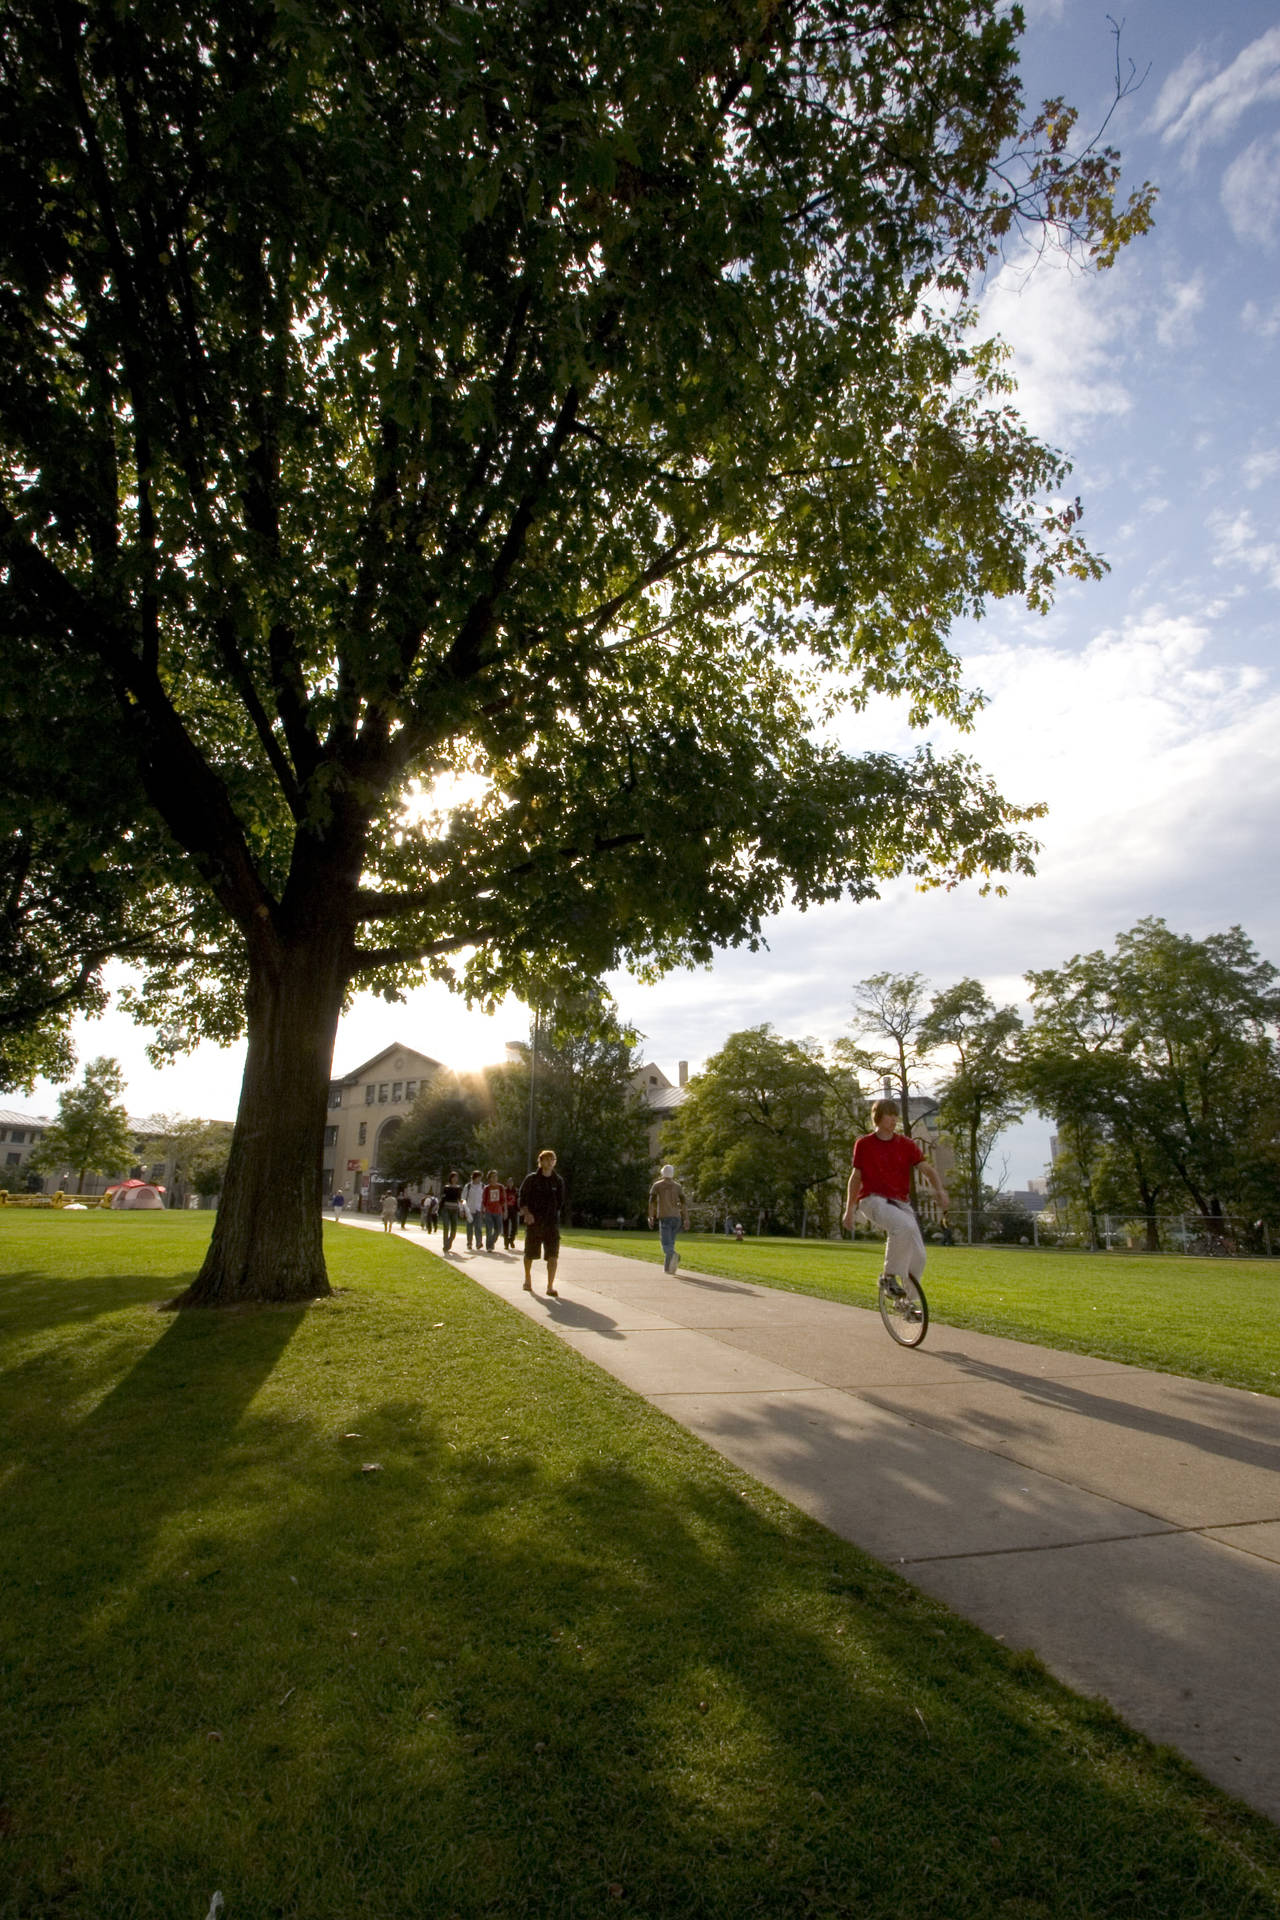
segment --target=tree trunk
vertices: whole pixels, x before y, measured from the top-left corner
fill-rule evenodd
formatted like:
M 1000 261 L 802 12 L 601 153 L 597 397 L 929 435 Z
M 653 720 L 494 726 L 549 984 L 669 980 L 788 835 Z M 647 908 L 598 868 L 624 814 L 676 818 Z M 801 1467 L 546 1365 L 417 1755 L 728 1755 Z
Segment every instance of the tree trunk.
M 330 1294 L 322 1246 L 321 1171 L 333 1048 L 347 979 L 345 943 L 331 925 L 251 957 L 247 1005 L 248 1048 L 241 1097 L 222 1191 L 207 1257 L 194 1283 L 175 1303 L 180 1306 L 220 1306 L 251 1302 L 302 1301 Z

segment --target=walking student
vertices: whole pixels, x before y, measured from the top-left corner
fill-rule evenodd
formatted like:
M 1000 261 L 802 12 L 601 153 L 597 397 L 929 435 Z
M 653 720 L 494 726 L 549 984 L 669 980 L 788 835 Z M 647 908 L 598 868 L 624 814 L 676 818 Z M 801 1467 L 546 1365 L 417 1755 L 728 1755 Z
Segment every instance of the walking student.
M 532 1263 L 541 1256 L 546 1259 L 547 1279 L 546 1292 L 549 1297 L 557 1297 L 555 1282 L 560 1244 L 560 1215 L 565 1202 L 566 1191 L 563 1179 L 555 1172 L 556 1156 L 554 1150 L 544 1149 L 539 1153 L 537 1170 L 527 1175 L 519 1190 L 519 1204 L 525 1227 L 523 1254 L 524 1275 L 523 1288 L 532 1292 Z
M 687 1201 L 684 1189 L 676 1182 L 674 1165 L 666 1164 L 661 1169 L 660 1178 L 653 1183 L 649 1193 L 648 1216 L 650 1226 L 657 1224 L 664 1257 L 664 1272 L 674 1275 L 678 1270 L 679 1262 L 676 1250 L 676 1235 L 681 1228 L 687 1230 L 689 1225 Z
M 457 1232 L 462 1206 L 462 1187 L 457 1169 L 450 1171 L 442 1189 L 440 1205 L 442 1225 L 442 1252 L 451 1251 Z
M 506 1184 L 500 1179 L 496 1169 L 490 1169 L 483 1190 L 482 1201 L 486 1251 L 492 1252 L 503 1226 L 506 1194 Z
M 394 1192 L 388 1191 L 383 1196 L 380 1209 L 384 1232 L 390 1233 L 396 1220 L 398 1209 L 397 1200 Z
M 504 1228 L 504 1247 L 509 1250 L 514 1249 L 519 1221 L 519 1198 L 518 1189 L 508 1181 L 505 1187 Z
M 889 1292 L 902 1291 L 893 1284 L 904 1276 L 918 1280 L 923 1274 L 927 1254 L 917 1217 L 910 1203 L 910 1182 L 913 1169 L 918 1167 L 933 1191 L 940 1210 L 946 1210 L 950 1200 L 934 1167 L 925 1158 L 919 1144 L 898 1132 L 899 1110 L 894 1100 L 880 1099 L 872 1108 L 873 1133 L 860 1137 L 854 1145 L 843 1225 L 851 1230 L 856 1212 L 886 1235 L 884 1273 Z
M 466 1220 L 467 1248 L 480 1251 L 483 1243 L 483 1205 L 484 1183 L 480 1172 L 477 1168 L 472 1172 L 463 1192 L 463 1204 Z

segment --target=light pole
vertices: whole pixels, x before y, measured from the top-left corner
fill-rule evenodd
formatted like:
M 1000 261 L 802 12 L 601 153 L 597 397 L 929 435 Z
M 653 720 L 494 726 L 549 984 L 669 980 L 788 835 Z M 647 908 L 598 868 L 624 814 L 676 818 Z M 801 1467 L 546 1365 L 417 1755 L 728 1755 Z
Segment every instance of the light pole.
M 533 1013 L 533 1022 L 530 1055 L 530 1078 L 527 1138 L 527 1172 L 535 1168 L 536 1138 L 536 1079 L 539 1024 L 539 1011 L 535 1002 Z

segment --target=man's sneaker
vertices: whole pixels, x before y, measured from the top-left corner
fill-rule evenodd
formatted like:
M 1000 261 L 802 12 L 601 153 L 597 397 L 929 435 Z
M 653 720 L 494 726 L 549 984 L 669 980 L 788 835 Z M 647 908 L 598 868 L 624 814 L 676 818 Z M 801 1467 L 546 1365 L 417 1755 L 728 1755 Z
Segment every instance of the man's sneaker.
M 905 1290 L 900 1284 L 897 1277 L 893 1274 L 885 1273 L 880 1278 L 880 1287 L 894 1299 L 901 1299 L 905 1297 Z

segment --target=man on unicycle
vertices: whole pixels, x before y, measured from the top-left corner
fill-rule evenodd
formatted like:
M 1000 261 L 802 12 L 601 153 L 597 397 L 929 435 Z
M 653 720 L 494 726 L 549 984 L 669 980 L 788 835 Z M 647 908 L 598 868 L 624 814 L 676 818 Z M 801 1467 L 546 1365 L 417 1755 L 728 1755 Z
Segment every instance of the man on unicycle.
M 851 1231 L 856 1213 L 887 1234 L 882 1288 L 891 1295 L 901 1295 L 903 1282 L 920 1282 L 927 1254 L 917 1217 L 910 1203 L 911 1171 L 918 1166 L 933 1190 L 940 1211 L 948 1206 L 949 1198 L 934 1167 L 925 1159 L 918 1142 L 898 1132 L 899 1110 L 893 1099 L 877 1100 L 871 1111 L 875 1132 L 859 1138 L 854 1145 L 843 1225 Z

